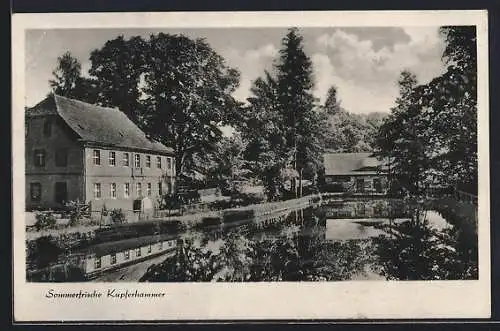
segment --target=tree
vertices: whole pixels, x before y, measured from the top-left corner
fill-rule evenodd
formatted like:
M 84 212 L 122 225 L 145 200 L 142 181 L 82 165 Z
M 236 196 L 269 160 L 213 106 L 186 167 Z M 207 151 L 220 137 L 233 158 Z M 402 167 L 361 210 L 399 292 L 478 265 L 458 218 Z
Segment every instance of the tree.
M 391 171 L 404 191 L 411 221 L 406 223 L 388 227 L 393 237 L 379 239 L 380 254 L 384 257 L 384 268 L 389 278 L 402 279 L 464 279 L 477 278 L 477 251 L 474 247 L 477 240 L 470 231 L 465 231 L 458 226 L 439 232 L 430 228 L 425 219 L 426 187 L 430 185 L 453 186 L 464 185 L 472 190 L 477 190 L 477 80 L 475 27 L 444 27 L 439 30 L 447 43 L 442 57 L 448 65 L 447 71 L 424 85 L 417 85 L 416 80 L 411 73 L 403 73 L 399 79 L 400 95 L 391 114 L 380 129 L 377 141 L 380 156 L 390 159 Z M 442 212 L 447 214 L 456 212 L 455 208 L 443 208 Z
M 477 40 L 476 33 L 476 26 L 444 26 L 439 29 L 439 31 L 447 44 L 443 53 L 443 58 L 447 64 L 451 65 L 458 68 L 472 76 L 476 76 L 477 70 L 477 49 L 476 44 Z M 469 87 L 473 87 L 472 83 Z
M 363 128 L 364 136 L 364 142 L 368 147 L 369 151 L 373 151 L 376 146 L 376 137 L 379 129 L 382 125 L 387 117 L 387 113 L 376 112 L 372 112 L 367 114 L 363 116 L 364 130 Z
M 444 173 L 453 174 L 447 180 L 473 193 L 477 192 L 478 171 L 477 166 L 477 48 L 476 26 L 445 26 L 440 28 L 440 32 L 446 43 L 443 58 L 448 67 L 448 71 L 428 84 L 432 91 L 439 91 L 432 94 L 436 97 L 431 99 L 430 105 L 436 113 L 439 113 L 442 125 L 438 128 L 442 140 L 446 141 L 447 149 L 440 161 Z
M 129 117 L 134 122 L 144 129 L 144 110 L 141 101 L 141 90 L 140 92 L 141 79 L 146 70 L 146 63 L 148 56 L 148 43 L 139 36 L 132 37 L 126 41 L 123 36 L 118 36 L 117 38 L 107 41 L 101 49 L 96 49 L 91 52 L 90 59 L 92 64 L 89 73 L 94 79 L 96 88 L 99 92 L 96 101 L 103 106 L 112 107 L 117 107 Z
M 56 69 L 52 73 L 54 79 L 48 81 L 51 87 L 53 92 L 59 95 L 67 97 L 72 97 L 74 93 L 77 83 L 81 76 L 81 64 L 70 52 L 66 52 L 62 55 L 57 58 L 58 63 Z
M 341 152 L 365 152 L 373 150 L 372 143 L 374 131 L 378 130 L 379 124 L 375 127 L 370 123 L 368 123 L 366 118 L 360 115 L 353 114 L 343 109 L 341 109 L 333 114 L 326 114 L 327 131 L 325 135 L 325 148 L 331 150 Z
M 428 140 L 431 134 L 428 126 L 421 116 L 421 109 L 415 100 L 416 94 L 414 93 L 417 83 L 415 75 L 407 71 L 403 71 L 398 81 L 400 95 L 396 101 L 396 106 L 391 110 L 391 114 L 387 119 L 380 129 L 377 143 L 379 148 L 378 153 L 379 157 L 390 161 L 391 174 L 403 191 L 405 197 L 413 199 L 420 199 L 431 179 L 433 178 L 429 178 L 430 164 L 427 146 Z
M 120 36 L 105 43 L 102 48 L 94 50 L 90 55 L 91 65 L 89 72 L 90 78 L 80 77 L 80 63 L 68 53 L 61 57 L 59 66 L 55 72 L 56 80 L 50 82 L 56 88 L 55 92 L 89 102 L 120 109 L 151 138 L 173 147 L 176 154 L 176 174 L 181 178 L 194 172 L 196 158 L 213 152 L 222 135 L 219 127 L 237 119 L 236 111 L 241 105 L 230 95 L 239 85 L 239 72 L 235 69 L 228 67 L 222 57 L 216 53 L 204 39 L 193 40 L 183 35 L 160 34 L 150 36 L 149 41 L 137 36 L 127 40 Z
M 208 181 L 215 184 L 224 191 L 232 190 L 231 183 L 236 180 L 243 180 L 246 176 L 248 172 L 243 156 L 243 152 L 245 149 L 244 143 L 239 134 L 236 134 L 231 137 L 223 137 L 217 144 L 214 153 L 206 156 L 203 162 L 206 165 Z
M 440 29 L 447 45 L 442 57 L 448 65 L 447 71 L 424 85 L 417 86 L 411 75 L 401 76 L 400 92 L 401 96 L 398 100 L 398 106 L 380 132 L 379 147 L 386 151 L 385 156 L 392 150 L 394 154 L 395 170 L 401 171 L 401 180 L 416 184 L 415 179 L 402 174 L 417 171 L 426 176 L 428 181 L 434 185 L 465 187 L 469 191 L 473 193 L 477 192 L 477 76 L 475 43 L 475 27 L 444 27 Z M 416 162 L 413 155 L 396 146 L 402 147 L 404 142 L 408 142 L 411 136 L 414 142 L 419 141 L 419 146 L 413 146 L 412 152 L 419 150 L 420 162 Z
M 341 110 L 341 107 L 340 102 L 337 97 L 337 89 L 335 86 L 331 86 L 328 90 L 327 93 L 327 97 L 323 106 L 326 113 L 330 115 L 333 115 L 337 113 Z
M 146 131 L 152 137 L 173 148 L 176 156 L 176 175 L 187 174 L 194 168 L 194 155 L 213 152 L 215 144 L 223 137 L 218 125 L 227 120 L 228 113 L 234 111 L 238 106 L 231 94 L 237 87 L 239 83 L 239 72 L 232 68 L 227 67 L 222 57 L 216 53 L 204 39 L 193 40 L 182 35 L 171 35 L 160 33 L 149 38 L 149 49 L 146 70 L 144 74 L 143 101 L 145 112 L 144 118 Z
M 86 102 L 92 104 L 97 104 L 98 102 L 99 87 L 98 86 L 98 80 L 93 78 L 83 77 L 79 77 L 76 82 L 76 86 L 71 96 L 72 98 Z
M 310 165 L 319 165 L 321 161 L 322 144 L 321 133 L 321 118 L 316 110 L 315 99 L 312 93 L 313 86 L 312 67 L 312 62 L 303 49 L 303 39 L 296 28 L 292 28 L 282 40 L 282 47 L 280 51 L 280 56 L 276 65 L 277 77 L 279 111 L 283 118 L 286 147 L 290 155 L 288 162 L 290 168 L 294 169 L 297 174 L 301 174 Z M 297 196 L 297 185 L 292 181 L 293 186 Z
M 249 105 L 242 108 L 241 120 L 237 124 L 237 128 L 240 132 L 246 146 L 243 155 L 247 163 L 247 167 L 257 178 L 261 179 L 265 187 L 268 199 L 273 200 L 277 199 L 283 195 L 283 187 L 279 181 L 280 170 L 286 166 L 287 158 L 287 153 L 284 136 L 284 123 L 282 115 L 279 111 L 278 90 L 278 86 L 276 80 L 270 73 L 266 71 L 263 78 L 259 77 L 253 83 L 250 90 L 252 95 L 248 98 Z
M 407 95 L 403 99 L 408 99 L 406 106 L 407 112 L 400 111 L 392 114 L 390 120 L 380 133 L 379 141 L 389 145 L 379 146 L 387 151 L 396 147 L 388 141 L 396 142 L 395 137 L 389 138 L 395 131 L 400 130 L 401 140 L 418 131 L 418 137 L 422 143 L 421 150 L 427 159 L 426 164 L 422 164 L 420 171 L 425 170 L 430 180 L 435 184 L 464 187 L 473 193 L 477 192 L 477 71 L 476 36 L 475 27 L 463 26 L 459 27 L 440 27 L 440 32 L 446 44 L 443 54 L 443 59 L 448 66 L 447 71 L 427 84 L 419 86 L 411 86 L 412 77 L 406 77 L 408 82 L 406 86 L 401 85 L 401 95 Z M 412 156 L 404 154 L 395 155 L 397 163 Z M 415 168 L 414 162 L 411 166 Z
M 52 93 L 90 103 L 96 103 L 98 95 L 97 82 L 95 79 L 81 76 L 81 65 L 77 58 L 74 58 L 69 51 L 58 57 L 58 65 L 52 73 L 54 77 L 49 83 L 52 89 Z
M 290 189 L 295 191 L 295 197 L 298 193 L 297 178 L 303 178 L 314 179 L 321 166 L 325 127 L 325 116 L 316 106 L 316 101 L 312 94 L 313 83 L 312 76 L 312 63 L 303 50 L 302 38 L 295 29 L 290 29 L 288 33 L 283 39 L 279 57 L 274 67 L 275 74 L 265 71 L 264 76 L 255 80 L 251 88 L 252 95 L 248 99 L 249 105 L 242 108 L 241 120 L 237 127 L 246 143 L 245 157 L 252 172 L 262 179 L 269 199 L 273 200 L 283 196 L 285 189 L 285 181 L 290 181 Z
M 373 112 L 368 114 L 354 114 L 343 108 L 338 98 L 337 89 L 335 86 L 331 86 L 327 93 L 327 97 L 322 107 L 326 130 L 324 134 L 324 147 L 330 151 L 343 152 L 368 152 L 373 151 L 375 144 L 375 137 L 379 128 L 382 124 L 385 114 L 377 112 Z

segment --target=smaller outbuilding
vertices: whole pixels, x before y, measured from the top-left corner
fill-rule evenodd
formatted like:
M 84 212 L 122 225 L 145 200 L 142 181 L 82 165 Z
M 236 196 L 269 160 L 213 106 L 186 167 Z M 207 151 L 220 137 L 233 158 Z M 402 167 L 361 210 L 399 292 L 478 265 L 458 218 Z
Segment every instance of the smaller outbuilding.
M 347 192 L 355 194 L 369 194 L 386 195 L 388 188 L 388 168 L 371 153 L 324 153 L 325 181 L 324 190 L 328 192 Z

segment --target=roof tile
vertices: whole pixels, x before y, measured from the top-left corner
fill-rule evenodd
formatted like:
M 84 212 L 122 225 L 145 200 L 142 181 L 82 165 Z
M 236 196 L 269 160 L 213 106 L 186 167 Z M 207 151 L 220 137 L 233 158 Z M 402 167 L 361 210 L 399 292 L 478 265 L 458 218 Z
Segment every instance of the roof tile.
M 383 163 L 376 158 L 372 156 L 372 153 L 326 153 L 322 156 L 324 157 L 325 175 L 344 175 L 367 174 L 376 174 L 380 169 Z
M 71 129 L 77 133 L 83 141 L 100 144 L 126 148 L 131 148 L 166 153 L 173 153 L 172 149 L 158 142 L 148 139 L 145 133 L 127 117 L 124 113 L 117 109 L 103 107 L 56 95 L 48 97 L 37 105 L 27 111 L 28 116 L 59 114 L 62 119 L 69 125 Z

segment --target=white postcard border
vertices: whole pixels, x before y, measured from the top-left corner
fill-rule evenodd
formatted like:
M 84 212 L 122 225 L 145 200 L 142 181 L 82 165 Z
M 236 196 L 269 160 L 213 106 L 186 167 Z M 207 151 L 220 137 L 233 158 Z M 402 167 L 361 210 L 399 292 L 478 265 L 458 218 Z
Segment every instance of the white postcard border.
M 14 14 L 12 22 L 12 68 L 13 104 L 12 115 L 13 157 L 13 228 L 14 316 L 16 321 L 57 321 L 154 320 L 313 319 L 472 318 L 490 318 L 490 220 L 488 86 L 488 28 L 486 11 L 330 12 L 317 12 L 255 12 L 167 13 L 93 13 L 71 14 Z M 390 282 L 368 281 L 317 283 L 65 283 L 25 283 L 24 173 L 24 128 L 25 48 L 24 33 L 26 29 L 70 28 L 119 28 L 270 27 L 379 26 L 437 26 L 442 25 L 476 25 L 478 52 L 478 131 L 479 187 L 479 281 Z M 108 289 L 167 293 L 162 299 L 48 299 L 44 296 L 50 288 L 62 292 L 96 289 L 105 294 Z

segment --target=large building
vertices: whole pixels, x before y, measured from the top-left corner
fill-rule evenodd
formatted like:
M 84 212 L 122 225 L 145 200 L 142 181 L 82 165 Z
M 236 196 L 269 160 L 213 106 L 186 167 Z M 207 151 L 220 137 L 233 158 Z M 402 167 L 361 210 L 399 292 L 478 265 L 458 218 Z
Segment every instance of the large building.
M 387 168 L 375 157 L 370 153 L 324 153 L 325 181 L 325 185 L 324 190 L 332 192 L 348 192 L 356 194 L 386 194 L 388 189 L 388 177 Z
M 65 202 L 78 200 L 91 203 L 92 210 L 120 208 L 126 210 L 138 209 L 141 201 L 148 200 L 155 204 L 162 195 L 174 191 L 175 163 L 173 150 L 160 143 L 150 140 L 121 110 L 102 107 L 55 95 L 51 95 L 33 107 L 25 110 L 25 137 L 26 205 L 26 209 L 56 209 L 64 206 Z

